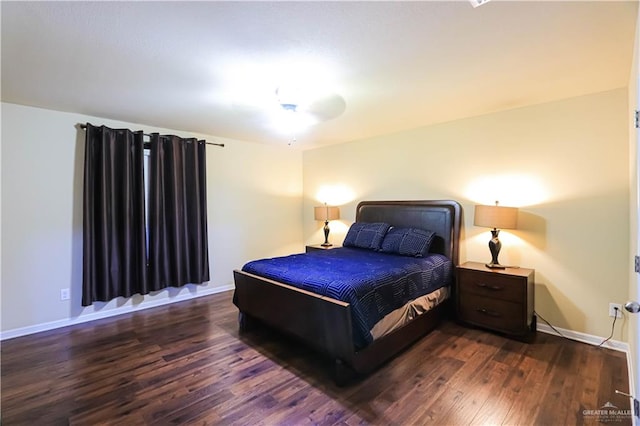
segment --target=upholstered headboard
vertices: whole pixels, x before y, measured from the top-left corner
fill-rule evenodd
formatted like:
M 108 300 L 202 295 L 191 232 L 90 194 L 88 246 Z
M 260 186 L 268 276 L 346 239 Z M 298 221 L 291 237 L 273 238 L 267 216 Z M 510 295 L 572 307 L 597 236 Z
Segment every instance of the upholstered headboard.
M 364 201 L 359 203 L 356 210 L 356 222 L 384 222 L 397 227 L 412 227 L 436 232 L 436 237 L 431 246 L 430 252 L 443 254 L 449 257 L 454 265 L 458 265 L 460 229 L 462 210 L 460 204 L 452 200 L 423 200 L 419 201 Z

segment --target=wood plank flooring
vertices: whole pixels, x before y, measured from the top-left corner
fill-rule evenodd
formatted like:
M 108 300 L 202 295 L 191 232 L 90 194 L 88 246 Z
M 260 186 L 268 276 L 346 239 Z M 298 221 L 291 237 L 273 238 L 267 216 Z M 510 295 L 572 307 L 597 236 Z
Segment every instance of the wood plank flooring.
M 237 311 L 231 302 L 231 291 L 185 302 L 5 341 L 1 348 L 1 412 L 3 425 L 188 424 L 287 425 L 309 424 L 328 425 L 463 425 L 467 424 L 516 425 L 570 425 L 607 423 L 631 424 L 631 416 L 599 416 L 590 412 L 610 403 L 622 410 L 630 410 L 628 398 L 615 394 L 615 389 L 629 392 L 625 354 L 540 333 L 530 345 L 448 321 L 367 378 L 340 389 L 331 381 L 331 363 L 286 337 L 264 328 L 238 334 Z

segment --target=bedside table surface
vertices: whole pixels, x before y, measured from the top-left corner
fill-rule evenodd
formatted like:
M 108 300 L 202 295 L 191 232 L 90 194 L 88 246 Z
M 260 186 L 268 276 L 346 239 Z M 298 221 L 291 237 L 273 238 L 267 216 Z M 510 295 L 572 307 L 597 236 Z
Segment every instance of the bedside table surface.
M 504 275 L 515 276 L 528 277 L 533 270 L 528 268 L 515 267 L 508 267 L 505 269 L 492 269 L 487 267 L 484 263 L 474 262 L 467 262 L 457 267 L 481 272 Z

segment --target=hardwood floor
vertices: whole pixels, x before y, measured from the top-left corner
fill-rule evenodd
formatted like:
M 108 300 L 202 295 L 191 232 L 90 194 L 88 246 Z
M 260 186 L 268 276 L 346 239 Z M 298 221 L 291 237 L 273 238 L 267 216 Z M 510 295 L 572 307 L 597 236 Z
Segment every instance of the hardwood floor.
M 540 333 L 530 345 L 447 322 L 370 376 L 347 387 L 339 388 L 330 380 L 331 363 L 285 337 L 263 327 L 238 335 L 237 311 L 231 302 L 231 291 L 122 316 L 4 341 L 1 350 L 2 425 L 45 424 L 93 425 L 98 424 L 230 424 L 247 425 L 298 424 L 453 425 L 464 424 L 551 425 L 596 424 L 600 422 L 632 424 L 629 415 L 600 417 L 590 412 L 610 403 L 622 410 L 630 410 L 628 398 L 615 394 L 615 389 L 629 392 L 625 354 Z

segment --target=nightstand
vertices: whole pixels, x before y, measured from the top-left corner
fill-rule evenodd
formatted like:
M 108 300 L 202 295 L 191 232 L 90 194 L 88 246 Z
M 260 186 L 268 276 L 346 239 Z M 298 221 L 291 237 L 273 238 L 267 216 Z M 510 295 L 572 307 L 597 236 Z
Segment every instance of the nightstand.
M 318 251 L 329 250 L 342 247 L 340 245 L 324 246 L 323 246 L 319 244 L 317 245 L 307 245 L 304 252 L 308 253 L 312 251 Z
M 534 315 L 534 270 L 525 268 L 490 269 L 481 263 L 469 262 L 457 267 L 457 276 L 455 297 L 457 317 L 461 322 L 489 329 L 524 339 L 529 338 L 536 329 L 536 319 Z

